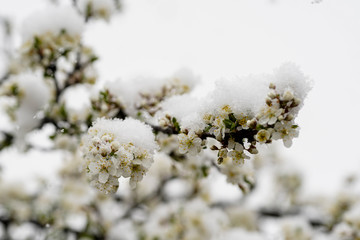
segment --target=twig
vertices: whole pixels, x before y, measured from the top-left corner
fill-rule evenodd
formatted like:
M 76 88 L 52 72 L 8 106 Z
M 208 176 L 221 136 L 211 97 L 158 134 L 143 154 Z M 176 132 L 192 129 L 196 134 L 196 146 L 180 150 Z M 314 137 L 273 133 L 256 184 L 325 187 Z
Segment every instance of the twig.
M 125 213 L 119 220 L 129 218 L 134 210 L 147 203 L 157 198 L 159 198 L 162 202 L 166 202 L 167 200 L 165 196 L 164 195 L 164 188 L 166 184 L 167 183 L 172 180 L 176 178 L 175 176 L 171 176 L 171 177 L 166 178 L 161 181 L 156 191 L 155 191 L 151 194 L 148 195 L 139 201 L 136 202 L 128 208 L 128 209 Z

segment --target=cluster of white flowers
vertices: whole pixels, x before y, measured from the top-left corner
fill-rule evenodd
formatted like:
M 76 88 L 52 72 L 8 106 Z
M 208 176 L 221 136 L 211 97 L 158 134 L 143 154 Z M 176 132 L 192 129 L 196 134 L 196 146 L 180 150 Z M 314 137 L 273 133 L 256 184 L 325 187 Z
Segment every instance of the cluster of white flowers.
M 284 218 L 282 221 L 282 234 L 284 240 L 309 240 L 313 239 L 313 234 L 309 225 L 304 219 L 300 218 Z
M 335 236 L 342 240 L 359 239 L 360 237 L 360 204 L 356 204 L 358 205 L 353 206 L 350 210 L 345 213 L 343 217 L 343 222 L 336 226 L 334 233 Z
M 179 136 L 180 149 L 181 153 L 189 152 L 193 154 L 200 152 L 205 143 L 202 141 L 207 137 L 213 137 L 221 143 L 221 148 L 214 147 L 215 150 L 219 150 L 219 162 L 221 163 L 222 159 L 229 156 L 234 159 L 234 163 L 243 164 L 245 159 L 249 158 L 245 151 L 251 154 L 256 154 L 258 151 L 256 147 L 256 143 L 271 143 L 271 140 L 283 139 L 285 146 L 290 147 L 292 143 L 292 139 L 298 136 L 298 126 L 293 122 L 294 116 L 292 112 L 299 104 L 300 99 L 295 98 L 291 92 L 287 91 L 282 95 L 278 94 L 274 89 L 276 85 L 270 84 L 271 91 L 268 95 L 274 99 L 266 99 L 267 106 L 261 109 L 260 113 L 256 115 L 256 117 L 242 113 L 237 113 L 228 105 L 223 106 L 212 114 L 207 113 L 203 115 L 203 120 L 206 127 L 201 131 L 197 130 L 197 134 L 192 130 L 185 129 Z
M 176 131 L 181 130 L 179 137 L 179 152 L 195 154 L 200 152 L 206 144 L 206 139 L 215 138 L 219 143 L 211 147 L 212 150 L 218 150 L 218 161 L 220 165 L 224 158 L 230 157 L 235 164 L 242 165 L 245 159 L 249 159 L 249 154 L 258 154 L 257 144 L 268 144 L 275 140 L 282 139 L 286 147 L 291 147 L 292 139 L 298 136 L 299 127 L 295 124 L 294 120 L 310 88 L 309 82 L 296 66 L 289 64 L 283 64 L 272 76 L 251 77 L 237 81 L 223 82 L 218 83 L 216 89 L 203 99 L 198 100 L 198 106 L 194 109 L 194 104 L 184 100 L 185 96 L 178 96 L 171 98 L 162 105 L 165 115 L 159 122 L 164 127 L 172 128 Z M 266 81 L 269 87 L 266 88 Z
M 234 207 L 229 207 L 225 210 L 229 218 L 231 226 L 237 228 L 242 228 L 253 232 L 257 230 L 258 229 L 259 221 L 257 212 L 255 210 L 245 206 L 232 206 Z
M 121 80 L 108 84 L 106 87 L 110 93 L 118 97 L 123 105 L 126 106 L 125 112 L 131 116 L 148 120 L 152 118 L 161 108 L 161 103 L 165 100 L 173 96 L 177 96 L 185 94 L 191 91 L 200 80 L 193 72 L 188 69 L 180 69 L 171 76 L 164 78 L 151 78 L 139 77 L 134 79 L 130 82 Z
M 231 157 L 227 157 L 225 158 L 224 158 L 222 163 L 220 166 L 220 170 L 227 178 L 228 182 L 239 186 L 241 190 L 245 193 L 247 193 L 254 187 L 255 181 L 255 171 L 252 162 L 248 161 L 247 161 L 242 165 L 232 163 L 237 160 L 235 160 Z
M 148 240 L 155 239 L 163 240 L 162 239 L 170 240 L 174 239 L 218 239 L 221 233 L 228 224 L 228 218 L 223 212 L 218 209 L 210 209 L 202 199 L 195 199 L 184 204 L 174 202 L 167 205 L 161 205 L 152 211 L 152 214 L 144 226 L 142 235 L 144 239 Z
M 82 14 L 86 16 L 86 18 L 92 17 L 106 19 L 104 20 L 108 21 L 117 8 L 115 0 L 79 0 L 78 2 L 77 0 L 77 5 Z
M 60 87 L 62 88 L 66 86 L 73 85 L 80 83 L 95 84 L 98 77 L 97 72 L 92 63 L 98 59 L 93 49 L 87 46 L 81 45 L 81 47 L 73 49 L 66 49 L 70 51 L 68 51 L 57 53 L 55 52 L 54 57 L 47 60 L 56 61 L 56 78 Z
M 120 112 L 118 111 L 123 111 L 123 107 L 120 101 L 115 95 L 110 93 L 109 90 L 103 90 L 91 96 L 91 103 L 93 118 L 100 117 L 114 117 Z
M 191 155 L 195 155 L 199 153 L 201 150 L 203 145 L 203 141 L 192 131 L 186 134 L 182 133 L 181 132 L 178 136 L 179 144 L 179 153 L 183 154 L 188 153 Z
M 334 230 L 332 234 L 333 239 L 344 240 L 351 240 L 355 239 L 354 229 L 346 223 L 343 222 L 335 226 Z
M 295 170 L 288 167 L 279 167 L 274 173 L 275 182 L 274 191 L 276 198 L 274 200 L 274 204 L 277 204 L 284 209 L 285 209 L 297 204 L 296 202 L 302 185 L 302 177 L 299 172 L 295 171 Z
M 0 180 L 0 190 L 2 194 L 0 196 L 0 201 L 2 209 L 2 214 L 12 214 L 14 218 L 20 221 L 26 220 L 30 217 L 31 213 L 31 207 L 25 203 L 31 199 L 28 193 L 27 193 L 22 185 L 16 183 L 8 184 Z
M 137 182 L 141 181 L 153 162 L 153 154 L 157 147 L 151 128 L 140 121 L 129 118 L 124 120 L 114 119 L 112 120 L 101 118 L 94 122 L 93 126 L 88 130 L 88 134 L 84 137 L 82 151 L 83 149 L 84 157 L 87 162 L 88 175 L 91 181 L 91 184 L 100 190 L 105 193 L 115 193 L 119 184 L 118 179 L 121 177 L 130 178 L 130 186 L 134 188 Z
M 159 133 L 156 135 L 156 139 L 162 152 L 168 154 L 169 161 L 172 161 L 173 166 L 171 174 L 181 177 L 193 179 L 199 179 L 208 176 L 211 165 L 210 159 L 214 157 L 212 153 L 205 151 L 199 154 L 184 154 L 179 147 L 179 140 L 182 141 L 175 135 L 167 135 L 163 133 Z M 187 138 L 187 135 L 182 135 Z
M 34 74 L 24 73 L 23 74 L 15 75 L 8 79 L 0 88 L 0 97 L 13 99 L 8 103 L 12 103 L 7 106 L 7 112 L 11 120 L 13 120 L 16 126 L 15 134 L 19 143 L 23 143 L 25 134 L 32 130 L 39 124 L 40 118 L 37 116 L 40 111 L 45 109 L 50 100 L 50 89 L 44 79 Z
M 260 130 L 256 137 L 259 142 L 265 142 L 271 139 L 270 137 L 275 140 L 282 139 L 286 147 L 290 147 L 292 144 L 292 139 L 298 136 L 298 127 L 293 121 L 294 117 L 297 113 L 298 109 L 296 109 L 301 103 L 300 99 L 295 97 L 293 92 L 291 89 L 287 89 L 283 94 L 279 94 L 276 90 L 276 86 L 272 84 L 270 86 L 271 91 L 269 92 L 268 97 L 266 101 L 267 106 L 262 109 L 261 113 L 257 115 L 258 123 L 267 129 Z
M 326 201 L 323 205 L 325 214 L 328 215 L 330 225 L 334 225 L 341 221 L 343 216 L 357 201 L 359 197 L 353 194 L 350 194 L 347 192 L 342 191 L 341 193 L 337 194 L 335 198 L 331 199 L 329 200 L 331 201 Z
M 74 8 L 70 7 L 56 7 L 54 6 L 38 12 L 35 12 L 24 21 L 23 28 L 23 44 L 22 51 L 25 57 L 27 55 L 31 64 L 42 62 L 43 65 L 49 64 L 52 58 L 56 57 L 55 55 L 63 54 L 69 50 L 79 45 L 84 25 L 84 19 L 78 14 Z
M 71 232 L 81 232 L 85 235 L 102 236 L 106 232 L 110 231 L 117 223 L 113 217 L 114 216 L 118 217 L 116 211 L 119 206 L 115 199 L 101 193 L 90 187 L 87 181 L 86 176 L 82 168 L 83 160 L 80 154 L 75 154 L 64 162 L 64 166 L 59 171 L 60 182 L 52 183 L 52 187 L 46 187 L 42 183 L 35 189 L 30 192 L 26 191 L 23 185 L 14 183 L 4 182 L 0 179 L 0 205 L 1 207 L 0 218 L 15 221 L 8 226 L 12 229 L 9 234 L 9 239 L 36 239 L 41 238 L 39 232 L 42 226 L 46 232 L 45 236 L 51 236 L 52 239 L 65 239 L 62 231 Z M 19 231 L 23 231 L 22 227 L 28 222 L 37 223 L 32 225 L 26 238 L 23 234 L 17 235 Z M 0 237 L 2 240 L 5 236 L 1 224 Z M 119 239 L 117 236 L 110 239 Z M 102 209 L 108 209 L 107 213 Z M 111 215 L 111 211 L 116 212 Z

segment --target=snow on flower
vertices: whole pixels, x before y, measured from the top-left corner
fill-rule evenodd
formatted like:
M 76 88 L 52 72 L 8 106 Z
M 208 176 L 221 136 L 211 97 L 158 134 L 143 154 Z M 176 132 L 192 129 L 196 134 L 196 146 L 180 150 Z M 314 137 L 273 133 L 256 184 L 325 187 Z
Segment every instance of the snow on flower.
M 163 102 L 172 97 L 180 96 L 189 93 L 199 81 L 199 77 L 188 69 L 180 69 L 171 76 L 169 77 L 138 77 L 129 81 L 119 80 L 115 82 L 109 83 L 104 87 L 112 94 L 118 97 L 126 108 L 125 110 L 130 116 L 137 117 L 141 116 L 142 118 L 147 119 L 155 115 L 162 107 Z
M 78 43 L 80 39 L 84 26 L 84 22 L 81 16 L 77 13 L 75 9 L 71 7 L 57 7 L 53 6 L 41 11 L 35 12 L 31 15 L 25 20 L 22 28 L 22 32 L 23 42 L 31 41 L 28 43 L 33 44 L 36 38 L 43 41 L 48 43 L 52 42 L 53 44 L 58 45 L 60 39 L 57 40 L 58 37 L 62 37 L 60 42 L 67 43 Z
M 179 137 L 180 153 L 196 153 L 200 151 L 202 146 L 206 146 L 207 142 L 212 138 L 217 140 L 219 143 L 209 148 L 218 151 L 218 163 L 221 164 L 224 158 L 231 157 L 233 163 L 242 165 L 245 159 L 249 158 L 247 154 L 257 154 L 258 143 L 270 144 L 274 140 L 282 139 L 286 147 L 291 147 L 293 138 L 298 137 L 299 128 L 294 122 L 303 101 L 311 87 L 308 80 L 295 65 L 285 64 L 272 75 L 251 76 L 237 79 L 224 80 L 217 82 L 215 89 L 203 97 L 188 95 L 175 96 L 168 99 L 161 105 L 162 113 L 157 115 L 161 126 L 172 129 L 175 133 L 180 132 Z
M 59 7 L 53 6 L 44 10 L 34 13 L 25 20 L 22 29 L 22 46 L 20 50 L 22 59 L 23 66 L 42 67 L 46 66 L 44 73 L 48 76 L 52 76 L 57 68 L 56 64 L 59 58 L 64 57 L 68 58 L 73 50 L 80 48 L 80 44 L 84 21 L 80 14 L 73 7 Z
M 40 77 L 35 74 L 25 73 L 13 76 L 2 85 L 0 89 L 0 95 L 15 99 L 15 106 L 9 106 L 8 113 L 10 117 L 15 123 L 17 127 L 15 132 L 18 143 L 21 145 L 24 143 L 24 136 L 35 127 L 39 124 L 40 120 L 37 116 L 38 112 L 45 109 L 50 100 L 50 89 L 42 77 Z
M 115 0 L 81 0 L 77 1 L 77 3 L 81 12 L 88 17 L 93 17 L 102 18 L 108 21 L 113 13 L 114 13 L 116 9 Z
M 94 122 L 93 126 L 88 130 L 88 134 L 84 137 L 82 150 L 83 150 L 85 160 L 87 161 L 88 175 L 91 181 L 91 184 L 104 193 L 115 193 L 118 187 L 118 179 L 121 177 L 130 178 L 130 185 L 132 188 L 136 187 L 136 183 L 140 181 L 149 169 L 153 161 L 153 154 L 157 147 L 151 128 L 140 121 L 129 118 L 124 120 L 115 119 L 111 120 L 109 119 L 101 118 Z

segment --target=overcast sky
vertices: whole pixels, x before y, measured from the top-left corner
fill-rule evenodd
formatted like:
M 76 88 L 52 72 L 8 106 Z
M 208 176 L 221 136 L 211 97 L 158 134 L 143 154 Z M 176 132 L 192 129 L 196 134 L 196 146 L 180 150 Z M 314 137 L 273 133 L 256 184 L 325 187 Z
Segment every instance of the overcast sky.
M 289 149 L 282 148 L 285 155 L 306 173 L 307 186 L 314 192 L 321 190 L 330 192 L 337 188 L 342 176 L 350 172 L 360 172 L 360 156 L 358 150 L 360 146 L 360 129 L 357 125 L 360 114 L 360 80 L 360 0 L 324 0 L 320 3 L 312 3 L 312 0 L 134 0 L 125 0 L 124 11 L 109 24 L 103 23 L 92 24 L 86 32 L 85 38 L 87 43 L 94 46 L 101 59 L 98 65 L 102 79 L 109 80 L 140 75 L 163 75 L 185 66 L 200 74 L 205 81 L 212 81 L 219 78 L 271 72 L 283 62 L 290 61 L 297 63 L 301 68 L 314 82 L 314 87 L 307 99 L 298 119 L 301 128 L 300 137 L 294 141 L 293 147 Z M 22 19 L 36 9 L 42 9 L 44 0 L 0 0 L 0 14 L 12 17 L 19 28 Z

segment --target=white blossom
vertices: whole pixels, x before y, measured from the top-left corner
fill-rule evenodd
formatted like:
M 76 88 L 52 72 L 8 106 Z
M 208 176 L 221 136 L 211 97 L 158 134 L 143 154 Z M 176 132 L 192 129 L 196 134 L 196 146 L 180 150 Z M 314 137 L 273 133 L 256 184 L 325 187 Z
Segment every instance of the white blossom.
M 336 225 L 333 231 L 332 235 L 333 235 L 335 239 L 344 240 L 352 240 L 354 236 L 354 229 L 348 224 L 343 222 L 341 223 Z
M 270 107 L 266 107 L 261 114 L 259 119 L 259 123 L 263 125 L 267 124 L 269 125 L 273 125 L 277 121 L 279 116 L 283 113 L 283 109 L 278 107 L 280 106 L 277 104 L 275 104 Z
M 295 218 L 286 218 L 282 219 L 282 227 L 281 229 L 283 238 L 285 239 L 298 240 L 311 240 L 313 235 L 312 231 L 308 223 L 307 223 L 305 219 L 299 218 L 293 217 Z
M 26 73 L 12 76 L 0 87 L 0 96 L 7 96 L 15 99 L 16 105 L 8 110 L 9 115 L 15 123 L 16 127 L 16 139 L 18 146 L 23 147 L 25 140 L 24 138 L 26 134 L 35 128 L 41 120 L 38 116 L 38 113 L 45 109 L 50 100 L 50 94 L 51 90 L 42 77 L 40 77 L 36 74 Z
M 255 137 L 255 139 L 261 143 L 263 143 L 270 139 L 270 137 L 271 133 L 267 130 L 263 129 L 261 129 L 257 134 Z
M 192 155 L 194 155 L 200 152 L 201 150 L 202 140 L 192 131 L 187 134 L 182 133 L 178 135 L 179 145 L 179 152 L 182 154 L 188 153 Z
M 130 178 L 130 184 L 132 188 L 136 187 L 136 183 L 141 181 L 153 162 L 153 155 L 157 146 L 154 140 L 154 136 L 150 127 L 137 120 L 129 118 L 123 121 L 118 119 L 110 120 L 102 118 L 97 120 L 89 130 L 87 135 L 83 140 L 83 145 L 82 149 L 88 168 L 88 175 L 91 181 L 91 185 L 106 193 L 113 193 L 118 189 L 118 177 Z
M 188 239 L 214 239 L 219 238 L 221 233 L 228 224 L 228 218 L 224 213 L 216 209 L 210 209 L 202 199 L 195 199 L 184 204 L 175 203 L 171 203 L 167 205 L 160 205 L 152 211 L 150 216 L 144 227 L 144 234 L 146 240 L 156 239 L 163 240 Z
M 108 21 L 113 13 L 114 13 L 116 9 L 115 0 L 80 0 L 78 1 L 77 2 L 77 6 L 78 4 L 80 10 L 84 15 L 88 14 L 92 16 L 93 17 L 103 18 Z
M 23 24 L 22 30 L 23 42 L 31 47 L 35 37 L 40 39 L 48 44 L 53 45 L 58 45 L 56 38 L 60 37 L 63 46 L 76 44 L 79 42 L 84 26 L 84 21 L 81 16 L 77 13 L 75 9 L 71 7 L 50 7 L 46 9 L 36 12 L 35 12 L 26 19 Z
M 285 146 L 287 147 L 291 147 L 293 138 L 298 137 L 299 133 L 299 127 L 291 122 L 287 122 L 283 123 L 281 122 L 277 122 L 274 127 L 274 133 L 272 133 L 272 138 L 275 140 L 282 139 Z
M 236 185 L 240 184 L 241 185 L 247 185 L 249 181 L 250 182 L 254 182 L 254 168 L 251 162 L 250 161 L 246 161 L 241 165 L 239 165 L 239 163 L 234 164 L 232 158 L 224 158 L 223 163 L 218 167 L 220 167 L 220 171 L 227 177 L 228 182 Z
M 228 157 L 231 157 L 234 163 L 239 164 L 240 164 L 240 165 L 244 163 L 245 159 L 249 159 L 249 156 L 246 155 L 244 151 L 240 150 L 242 151 L 233 150 L 228 153 Z

